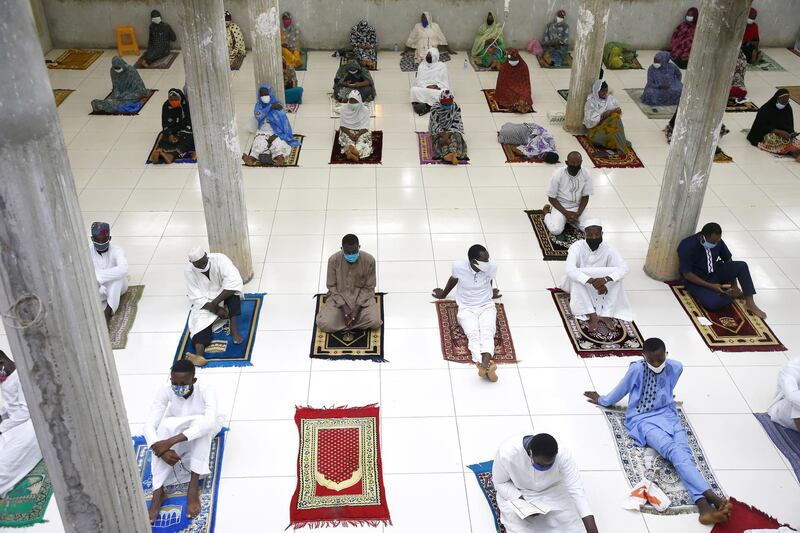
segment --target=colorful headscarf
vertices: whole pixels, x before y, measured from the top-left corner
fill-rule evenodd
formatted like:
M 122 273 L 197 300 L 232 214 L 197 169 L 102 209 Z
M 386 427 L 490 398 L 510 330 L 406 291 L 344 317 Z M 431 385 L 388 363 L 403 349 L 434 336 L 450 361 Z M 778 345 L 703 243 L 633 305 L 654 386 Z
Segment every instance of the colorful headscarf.
M 105 222 L 93 222 L 91 226 L 91 236 L 93 240 L 97 240 L 105 238 L 110 236 L 110 225 Z
M 257 100 L 254 109 L 254 115 L 258 123 L 259 130 L 263 126 L 264 122 L 268 122 L 274 133 L 282 140 L 290 146 L 299 146 L 301 141 L 294 139 L 291 125 L 284 109 L 273 109 L 272 105 L 277 103 L 282 105 L 275 92 L 268 83 L 264 82 L 257 88 Z M 265 104 L 260 99 L 262 89 L 266 89 L 270 97 L 270 101 Z

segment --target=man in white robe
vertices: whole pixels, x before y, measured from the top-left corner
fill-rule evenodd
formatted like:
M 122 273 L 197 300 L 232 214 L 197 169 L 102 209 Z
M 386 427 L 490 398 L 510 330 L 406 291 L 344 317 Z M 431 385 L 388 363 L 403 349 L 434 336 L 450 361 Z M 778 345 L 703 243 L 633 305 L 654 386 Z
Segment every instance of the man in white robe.
M 566 276 L 560 288 L 570 294 L 570 310 L 577 319 L 589 321 L 587 328 L 591 331 L 596 331 L 599 322 L 603 322 L 610 331 L 615 328 L 614 319 L 630 322 L 633 321 L 633 312 L 622 285 L 622 281 L 629 271 L 629 267 L 616 249 L 602 240 L 602 225 L 599 219 L 588 219 L 586 223 L 585 234 L 586 238 L 575 242 L 569 247 L 565 270 Z
M 241 298 L 243 294 L 243 281 L 239 272 L 227 256 L 220 253 L 207 253 L 198 245 L 190 250 L 188 256 L 190 264 L 185 267 L 184 274 L 187 287 L 187 295 L 191 304 L 188 326 L 191 339 L 195 349 L 195 355 L 187 352 L 185 356 L 197 366 L 203 366 L 208 363 L 204 356 L 206 347 L 212 343 L 213 332 L 220 329 L 227 320 L 230 325 L 230 334 L 235 344 L 241 344 L 243 340 L 236 319 L 241 313 Z
M 435 48 L 431 48 L 427 53 L 424 60 L 419 65 L 414 83 L 410 90 L 410 99 L 415 110 L 418 114 L 422 115 L 430 111 L 431 106 L 439 103 L 440 96 L 443 90 L 450 90 L 450 83 L 447 65 L 439 60 L 439 51 Z
M 566 160 L 567 166 L 559 169 L 552 176 L 547 189 L 548 203 L 543 208 L 544 214 L 544 224 L 552 235 L 558 236 L 562 234 L 567 223 L 582 230 L 589 215 L 585 211 L 593 190 L 592 178 L 588 171 L 582 168 L 582 157 L 580 153 L 574 151 L 569 153 Z
M 92 245 L 90 252 L 93 262 L 96 277 L 99 287 L 99 294 L 107 323 L 109 323 L 113 315 L 118 309 L 121 297 L 128 289 L 128 263 L 122 249 L 111 243 L 110 227 L 108 223 L 102 222 L 94 222 L 91 227 L 91 235 Z
M 197 384 L 194 365 L 189 360 L 179 360 L 171 368 L 170 385 L 164 385 L 156 395 L 144 426 L 144 434 L 147 444 L 152 452 L 151 468 L 153 493 L 150 514 L 151 524 L 157 519 L 164 496 L 163 487 L 188 482 L 186 514 L 188 518 L 195 518 L 200 511 L 198 479 L 210 473 L 209 463 L 212 441 L 222 427 L 224 418 L 217 410 L 216 393 L 211 386 Z
M 787 428 L 800 431 L 800 357 L 795 357 L 785 364 L 779 372 L 778 379 L 776 396 L 768 411 L 772 421 Z
M 495 457 L 492 474 L 501 521 L 508 533 L 599 533 L 582 485 L 578 467 L 570 453 L 549 434 L 541 433 L 533 436 L 515 436 L 502 443 Z M 515 509 L 514 502 L 521 499 L 550 511 L 520 518 Z
M 415 53 L 414 57 L 416 62 L 421 62 L 425 56 L 425 53 L 432 48 L 436 49 L 440 46 L 445 47 L 449 53 L 453 53 L 447 45 L 447 41 L 438 24 L 433 21 L 429 12 L 422 12 L 420 20 L 412 29 L 407 40 L 406 45 L 407 49 L 413 49 Z
M 15 364 L 6 353 L 0 350 L 0 395 L 2 395 L 2 405 L 0 405 L 0 442 L 0 507 L 2 507 L 2 500 L 41 460 L 42 456 L 30 417 L 26 401 L 22 390 Z

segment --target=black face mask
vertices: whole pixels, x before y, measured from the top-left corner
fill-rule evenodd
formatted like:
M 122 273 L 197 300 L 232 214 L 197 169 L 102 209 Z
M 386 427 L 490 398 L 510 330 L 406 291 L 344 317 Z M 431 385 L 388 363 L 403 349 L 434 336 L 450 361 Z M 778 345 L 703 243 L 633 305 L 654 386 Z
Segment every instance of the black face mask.
M 567 165 L 567 170 L 571 176 L 575 176 L 579 173 L 581 169 L 581 165 Z
M 426 57 L 426 62 L 430 64 L 431 62 L 432 64 L 432 58 L 430 54 L 429 53 Z
M 587 238 L 585 239 L 587 244 L 590 248 L 593 251 L 597 250 L 600 245 L 602 242 L 602 236 L 601 238 L 591 239 Z
M 494 18 L 490 16 L 491 17 L 487 17 L 487 25 L 492 26 L 494 22 Z

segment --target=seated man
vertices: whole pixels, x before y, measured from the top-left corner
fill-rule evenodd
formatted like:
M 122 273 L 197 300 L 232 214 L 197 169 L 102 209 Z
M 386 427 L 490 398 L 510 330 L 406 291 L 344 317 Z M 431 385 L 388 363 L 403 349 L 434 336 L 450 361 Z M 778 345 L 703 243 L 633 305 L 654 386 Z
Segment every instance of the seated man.
M 562 234 L 567 223 L 577 227 L 582 230 L 585 226 L 585 221 L 587 217 L 585 210 L 593 190 L 592 177 L 586 170 L 581 168 L 582 160 L 580 153 L 574 151 L 567 155 L 567 166 L 556 171 L 551 178 L 547 191 L 549 203 L 543 207 L 545 225 L 552 235 L 558 236 Z
M 236 59 L 246 56 L 246 51 L 243 34 L 238 24 L 232 21 L 232 16 L 230 11 L 225 10 L 225 21 L 227 40 L 227 44 L 229 55 L 229 60 L 232 65 Z
M 438 103 L 442 91 L 450 89 L 450 80 L 446 63 L 440 61 L 440 55 L 437 48 L 431 48 L 426 55 L 424 60 L 419 64 L 413 85 L 410 90 L 410 98 L 414 111 L 419 115 L 423 115 L 429 112 L 432 106 Z
M 15 364 L 7 354 L 0 349 L 0 395 L 3 399 L 0 403 L 0 463 L 0 508 L 3 508 L 3 498 L 41 461 L 42 456 L 23 392 Z
M 483 245 L 475 244 L 469 248 L 467 260 L 460 260 L 453 263 L 451 276 L 444 289 L 436 288 L 431 293 L 437 299 L 445 299 L 453 288 L 457 286 L 456 299 L 458 306 L 457 320 L 468 340 L 468 347 L 473 361 L 477 366 L 479 375 L 495 383 L 498 379 L 496 371 L 497 365 L 492 359 L 494 354 L 496 327 L 496 307 L 492 299 L 500 297 L 499 290 L 491 288 L 497 272 L 497 264 L 490 260 L 489 253 Z
M 542 61 L 546 66 L 550 67 L 561 68 L 564 63 L 568 61 L 569 29 L 569 25 L 565 20 L 566 14 L 565 10 L 558 10 L 555 19 L 547 23 L 544 35 L 541 42 L 543 48 Z
M 186 517 L 190 519 L 195 518 L 201 511 L 198 483 L 200 477 L 210 474 L 209 463 L 211 444 L 223 425 L 223 418 L 217 409 L 216 391 L 210 386 L 197 384 L 194 365 L 189 360 L 178 360 L 171 368 L 170 385 L 165 385 L 158 391 L 144 425 L 144 436 L 152 454 L 151 464 L 153 493 L 149 512 L 150 522 L 154 523 L 158 517 L 161 506 L 165 498 L 163 487 L 188 482 Z
M 142 57 L 142 66 L 147 67 L 170 54 L 170 43 L 176 41 L 177 37 L 170 25 L 162 21 L 161 13 L 157 10 L 151 10 L 151 23 L 149 26 L 148 48 Z
M 800 357 L 794 357 L 785 364 L 779 372 L 776 396 L 772 404 L 768 410 L 771 420 L 775 423 L 790 429 L 800 431 Z
M 681 424 L 674 398 L 675 388 L 683 370 L 682 363 L 667 359 L 666 347 L 660 338 L 648 338 L 643 345 L 644 359 L 631 363 L 626 374 L 617 386 L 607 395 L 601 397 L 596 391 L 588 391 L 584 393 L 591 403 L 606 407 L 613 406 L 627 395 L 628 399 L 625 426 L 630 437 L 639 446 L 652 448 L 672 464 L 699 510 L 699 522 L 706 525 L 727 521 L 730 517 L 731 503 L 715 494 L 696 466 L 688 443 L 686 430 Z
M 241 313 L 241 298 L 243 294 L 243 281 L 239 272 L 232 262 L 226 255 L 219 253 L 206 253 L 200 245 L 189 250 L 188 257 L 190 264 L 185 267 L 184 274 L 187 287 L 187 295 L 191 305 L 188 323 L 190 337 L 195 349 L 195 354 L 186 353 L 186 358 L 197 366 L 204 366 L 207 362 L 204 356 L 205 348 L 211 344 L 213 331 L 220 329 L 227 320 L 230 325 L 230 334 L 235 344 L 241 344 L 243 340 L 236 319 Z
M 115 56 L 112 60 L 112 65 L 110 71 L 112 86 L 111 94 L 106 98 L 92 100 L 91 104 L 93 112 L 115 113 L 128 112 L 135 112 L 142 108 L 140 100 L 147 96 L 149 92 L 137 70 L 131 65 L 125 62 L 121 57 Z
M 269 84 L 265 82 L 258 87 L 258 96 L 254 109 L 254 117 L 257 123 L 258 131 L 254 139 L 250 155 L 245 154 L 241 157 L 247 166 L 253 166 L 259 163 L 266 165 L 283 165 L 291 152 L 291 148 L 301 144 L 300 140 L 294 138 L 291 124 L 282 104 Z
M 586 220 L 585 239 L 574 242 L 569 248 L 566 263 L 566 275 L 561 288 L 570 294 L 570 309 L 578 320 L 588 320 L 587 329 L 592 332 L 596 330 L 600 321 L 612 332 L 615 328 L 614 319 L 631 322 L 633 318 L 633 313 L 622 286 L 622 281 L 629 271 L 628 266 L 616 249 L 604 242 L 601 222 L 597 219 Z
M 494 95 L 495 100 L 500 107 L 509 109 L 516 113 L 529 113 L 533 111 L 532 104 L 532 92 L 528 67 L 516 48 L 509 48 L 507 56 L 507 61 L 500 65 Z
M 346 102 L 349 98 L 349 94 L 353 89 L 358 90 L 361 95 L 363 102 L 370 102 L 374 100 L 376 95 L 375 87 L 373 79 L 366 67 L 362 66 L 357 59 L 351 59 L 346 63 L 339 67 L 335 76 L 333 88 L 333 97 L 338 102 Z
M 682 240 L 677 249 L 680 273 L 686 284 L 686 290 L 700 305 L 709 310 L 718 310 L 731 304 L 734 298 L 744 297 L 747 310 L 764 320 L 767 316 L 754 302 L 755 289 L 746 261 L 732 261 L 732 255 L 721 236 L 722 230 L 719 224 L 711 222 L 704 225 L 701 231 Z M 741 289 L 736 285 L 737 279 Z
M 454 98 L 449 90 L 443 90 L 440 95 L 438 103 L 432 107 L 428 127 L 432 142 L 434 159 L 440 159 L 455 165 L 459 164 L 459 160 L 467 159 L 467 145 L 464 135 L 464 128 L 460 107 L 454 102 Z
M 432 20 L 430 12 L 423 12 L 420 18 L 420 22 L 417 22 L 412 29 L 406 42 L 406 51 L 414 50 L 414 62 L 422 62 L 428 51 L 433 48 L 439 49 L 441 47 L 440 51 L 455 54 L 449 47 L 446 39 L 438 24 Z
M 540 159 L 546 163 L 551 164 L 557 163 L 559 159 L 555 138 L 543 127 L 535 123 L 515 123 L 509 122 L 502 125 L 498 134 L 498 143 L 511 145 L 511 151 L 518 157 L 526 159 Z
M 331 333 L 347 330 L 369 330 L 378 328 L 382 324 L 380 308 L 375 299 L 376 275 L 376 263 L 374 257 L 368 253 L 360 251 L 360 244 L 356 235 L 348 234 L 342 238 L 341 250 L 332 255 L 328 260 L 326 285 L 328 289 L 326 304 L 316 317 L 317 325 L 322 332 Z
M 109 224 L 104 222 L 94 222 L 91 227 L 91 233 L 92 247 L 90 251 L 95 271 L 95 275 L 99 286 L 99 293 L 107 325 L 118 308 L 122 294 L 126 293 L 128 286 L 128 265 L 123 249 L 111 243 L 110 228 Z
M 498 450 L 493 464 L 492 477 L 497 494 L 497 504 L 500 511 L 500 520 L 508 533 L 598 533 L 598 529 L 583 488 L 578 467 L 570 452 L 558 444 L 555 438 L 545 432 L 534 435 L 516 436 L 503 442 Z M 527 503 L 551 510 L 531 515 L 523 519 L 518 516 L 516 509 L 518 503 Z

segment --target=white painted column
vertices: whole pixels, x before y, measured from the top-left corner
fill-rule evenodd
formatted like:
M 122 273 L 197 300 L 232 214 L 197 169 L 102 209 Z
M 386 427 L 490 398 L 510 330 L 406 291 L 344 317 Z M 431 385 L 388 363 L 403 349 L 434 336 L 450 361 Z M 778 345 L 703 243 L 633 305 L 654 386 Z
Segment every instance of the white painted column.
M 248 0 L 249 13 L 252 26 L 252 51 L 254 59 L 254 71 L 256 88 L 265 81 L 273 88 L 281 101 L 285 103 L 280 30 L 281 16 L 278 0 Z

